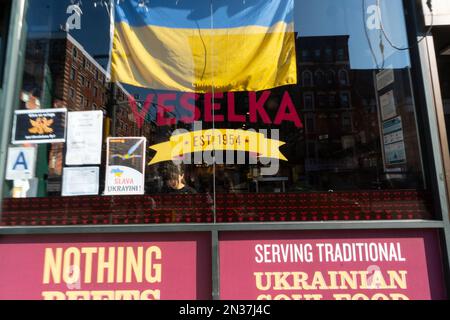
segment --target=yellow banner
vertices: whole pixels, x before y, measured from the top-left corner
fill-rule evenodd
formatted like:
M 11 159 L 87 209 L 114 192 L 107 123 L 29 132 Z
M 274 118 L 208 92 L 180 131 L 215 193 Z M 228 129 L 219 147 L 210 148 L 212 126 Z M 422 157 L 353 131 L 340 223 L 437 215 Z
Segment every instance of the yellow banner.
M 170 141 L 149 147 L 157 152 L 149 165 L 153 165 L 162 162 L 174 160 L 190 153 L 202 152 L 215 150 L 230 151 L 238 151 L 254 153 L 259 157 L 264 158 L 268 158 L 279 159 L 284 161 L 288 161 L 286 157 L 280 152 L 279 148 L 285 144 L 285 142 L 266 138 L 264 134 L 251 131 L 228 129 L 212 129 L 208 130 L 196 131 L 177 135 L 171 137 Z

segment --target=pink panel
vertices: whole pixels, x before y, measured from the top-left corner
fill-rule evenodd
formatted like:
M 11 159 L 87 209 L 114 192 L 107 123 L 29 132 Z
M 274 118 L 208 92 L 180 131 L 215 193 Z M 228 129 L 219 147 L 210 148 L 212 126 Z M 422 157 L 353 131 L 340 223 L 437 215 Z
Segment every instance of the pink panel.
M 49 236 L 7 237 L 0 237 L 0 299 L 27 299 L 37 300 L 45 298 L 98 299 L 155 299 L 172 300 L 211 299 L 211 267 L 210 238 L 208 234 L 178 234 L 120 235 Z
M 220 242 L 220 286 L 222 299 L 252 300 L 257 299 L 321 299 L 325 300 L 348 299 L 445 299 L 443 272 L 438 238 L 435 231 L 413 231 L 402 230 L 398 231 L 345 231 L 246 233 L 227 233 L 222 235 Z

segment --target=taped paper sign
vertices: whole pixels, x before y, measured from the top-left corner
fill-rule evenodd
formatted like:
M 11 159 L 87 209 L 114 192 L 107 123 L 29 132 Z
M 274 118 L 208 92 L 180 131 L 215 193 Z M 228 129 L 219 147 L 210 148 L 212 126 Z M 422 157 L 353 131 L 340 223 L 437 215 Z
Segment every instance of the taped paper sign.
M 145 172 L 146 138 L 142 137 L 134 137 L 132 138 L 108 138 L 107 143 L 107 153 L 108 159 L 106 171 L 106 176 L 105 195 L 144 195 Z
M 15 112 L 13 138 L 12 144 L 17 144 L 32 143 L 36 144 L 45 143 L 58 143 L 65 142 L 66 136 L 66 121 L 67 109 L 46 109 L 42 110 L 38 109 L 39 110 L 19 110 Z

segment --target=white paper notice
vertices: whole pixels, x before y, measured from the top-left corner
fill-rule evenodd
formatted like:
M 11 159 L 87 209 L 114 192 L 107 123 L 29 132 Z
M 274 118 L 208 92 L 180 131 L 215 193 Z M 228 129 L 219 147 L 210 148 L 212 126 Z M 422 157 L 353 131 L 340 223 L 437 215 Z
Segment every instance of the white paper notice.
M 394 83 L 395 80 L 394 71 L 393 69 L 385 69 L 377 74 L 376 76 L 377 82 L 377 87 L 378 91 L 382 90 L 393 83 Z
M 64 168 L 63 177 L 63 181 L 62 196 L 69 196 L 92 195 L 98 195 L 99 191 L 99 167 L 83 167 L 77 168 L 73 168 Z
M 398 131 L 384 135 L 384 144 L 386 145 L 402 141 L 404 140 L 403 130 L 400 130 Z
M 101 159 L 103 127 L 103 111 L 85 111 L 83 112 L 68 112 L 68 128 L 67 141 L 66 164 L 69 165 L 80 165 L 101 164 Z
M 386 164 L 389 165 L 402 164 L 406 162 L 406 153 L 404 141 L 401 141 L 396 143 L 387 145 L 385 147 Z
M 389 91 L 389 92 L 385 94 L 380 97 L 380 104 L 382 113 L 383 121 L 393 118 L 397 116 L 397 112 L 395 102 L 394 93 L 393 91 Z

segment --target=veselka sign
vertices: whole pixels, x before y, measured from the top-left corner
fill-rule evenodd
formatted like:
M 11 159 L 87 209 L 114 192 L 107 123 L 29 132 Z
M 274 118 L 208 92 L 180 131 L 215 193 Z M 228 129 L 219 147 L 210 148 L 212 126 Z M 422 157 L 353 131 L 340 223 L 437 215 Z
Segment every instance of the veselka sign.
M 236 109 L 237 102 L 235 92 L 213 94 L 209 93 L 202 95 L 191 93 L 184 93 L 180 94 L 172 93 L 149 94 L 141 109 L 138 108 L 136 100 L 131 96 L 127 97 L 137 125 L 140 129 L 143 125 L 148 113 L 150 113 L 152 106 L 156 106 L 156 126 L 171 126 L 180 122 L 186 124 L 191 124 L 198 121 L 203 121 L 207 123 L 247 123 L 246 115 L 248 115 L 250 123 L 259 123 L 279 125 L 286 123 L 292 123 L 298 128 L 303 128 L 303 123 L 291 96 L 288 91 L 284 92 L 275 115 L 271 116 L 265 106 L 268 101 L 275 96 L 272 92 L 268 90 L 257 94 L 256 92 L 248 92 L 248 114 L 238 113 Z M 198 105 L 199 101 L 204 104 L 204 108 L 200 109 Z

